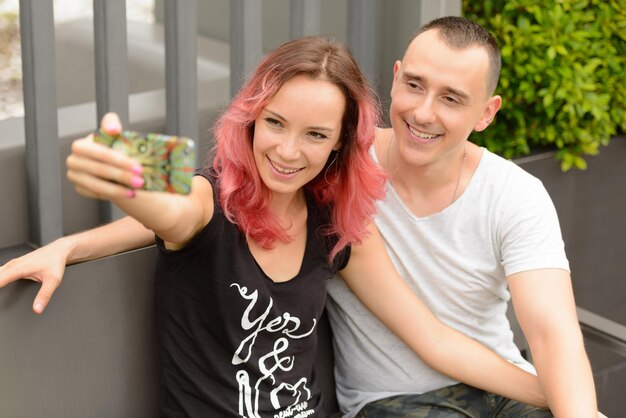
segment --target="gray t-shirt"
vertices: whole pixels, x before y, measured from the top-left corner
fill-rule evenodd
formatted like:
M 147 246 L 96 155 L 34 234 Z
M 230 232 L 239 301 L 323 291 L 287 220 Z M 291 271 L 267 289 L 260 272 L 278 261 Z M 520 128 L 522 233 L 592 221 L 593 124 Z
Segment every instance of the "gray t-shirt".
M 550 197 L 540 181 L 511 162 L 484 149 L 480 163 L 465 191 L 454 203 L 440 212 L 424 217 L 416 217 L 403 203 L 389 182 L 385 200 L 379 203 L 375 222 L 383 237 L 388 251 L 397 269 L 413 291 L 421 298 L 440 320 L 489 347 L 503 357 L 529 371 L 534 368 L 522 358 L 513 340 L 513 334 L 506 316 L 507 304 L 510 298 L 506 277 L 517 272 L 543 268 L 569 269 L 556 212 Z M 338 276 L 329 281 L 327 307 L 334 335 L 335 367 L 338 400 L 342 411 L 352 418 L 366 403 L 401 394 L 419 394 L 457 383 L 429 367 L 361 304 Z

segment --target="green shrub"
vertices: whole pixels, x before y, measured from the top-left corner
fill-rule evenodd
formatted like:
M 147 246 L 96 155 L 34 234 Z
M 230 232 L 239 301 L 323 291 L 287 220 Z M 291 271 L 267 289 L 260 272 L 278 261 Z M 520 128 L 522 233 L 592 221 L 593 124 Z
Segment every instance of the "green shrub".
M 613 135 L 626 131 L 626 0 L 493 0 L 475 1 L 463 0 L 463 15 L 483 25 L 493 33 L 501 49 L 503 65 L 497 92 L 503 99 L 503 105 L 491 127 L 479 134 L 473 133 L 472 140 L 508 158 L 529 154 L 532 148 L 557 148 L 556 156 L 564 171 L 574 167 L 581 169 L 587 168 L 584 156 L 597 154 L 600 145 L 607 145 Z

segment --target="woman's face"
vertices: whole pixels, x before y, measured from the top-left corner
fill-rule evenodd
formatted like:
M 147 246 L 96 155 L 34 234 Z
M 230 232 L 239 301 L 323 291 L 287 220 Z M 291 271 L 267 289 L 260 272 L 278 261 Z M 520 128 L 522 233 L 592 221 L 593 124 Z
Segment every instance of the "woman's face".
M 325 166 L 331 151 L 341 148 L 340 137 L 346 101 L 344 95 L 338 87 L 329 81 L 310 78 L 306 76 L 296 76 L 284 84 L 256 119 L 253 141 L 253 152 L 257 168 L 264 183 L 274 194 L 295 194 L 306 184 L 317 176 Z

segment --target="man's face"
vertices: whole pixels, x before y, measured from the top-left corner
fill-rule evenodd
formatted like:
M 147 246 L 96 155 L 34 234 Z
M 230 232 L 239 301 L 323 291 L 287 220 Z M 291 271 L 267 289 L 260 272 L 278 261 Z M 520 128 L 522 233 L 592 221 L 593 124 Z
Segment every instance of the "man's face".
M 390 118 L 403 161 L 420 166 L 453 159 L 459 154 L 472 130 L 480 131 L 486 128 L 493 118 L 500 105 L 500 96 L 489 97 L 486 86 L 489 63 L 487 51 L 483 48 L 473 47 L 462 50 L 451 49 L 439 37 L 437 30 L 429 30 L 416 37 L 409 46 L 402 61 L 396 62 L 394 68 L 394 78 L 391 94 Z

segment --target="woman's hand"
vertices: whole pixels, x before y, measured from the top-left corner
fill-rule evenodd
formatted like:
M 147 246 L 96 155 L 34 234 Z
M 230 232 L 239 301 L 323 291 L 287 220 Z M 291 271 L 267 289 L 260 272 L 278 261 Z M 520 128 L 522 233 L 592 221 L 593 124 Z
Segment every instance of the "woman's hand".
M 93 141 L 93 134 L 84 138 L 74 141 L 71 148 L 71 152 L 66 161 L 68 179 L 74 183 L 76 191 L 83 196 L 111 200 L 125 198 L 131 198 L 135 196 L 135 189 L 141 187 L 144 181 L 141 175 L 143 168 L 138 162 L 123 154 Z M 100 127 L 104 131 L 112 135 L 119 134 L 122 130 L 121 122 L 115 113 L 107 113 L 102 119 Z
M 32 309 L 36 314 L 41 314 L 48 304 L 53 294 L 60 284 L 65 270 L 66 262 L 70 248 L 60 239 L 23 256 L 9 261 L 0 268 L 0 288 L 12 282 L 22 279 L 29 279 L 41 283 L 41 287 L 35 298 Z
M 147 246 L 154 243 L 154 233 L 129 216 L 112 223 L 58 239 L 47 245 L 18 258 L 9 261 L 0 268 L 0 288 L 20 279 L 28 279 L 41 283 L 41 287 L 33 303 L 33 311 L 38 314 L 42 313 L 49 303 L 52 296 L 61 283 L 65 270 L 66 265 L 99 258 Z
M 67 159 L 68 177 L 75 185 L 76 190 L 84 196 L 110 200 L 118 207 L 168 243 L 179 246 L 184 245 L 212 219 L 213 209 L 213 194 L 211 185 L 207 180 L 199 177 L 192 180 L 191 192 L 187 195 L 159 191 L 135 190 L 143 186 L 144 180 L 140 175 L 143 170 L 142 166 L 136 161 L 119 151 L 111 149 L 93 141 L 92 135 L 73 142 L 71 155 Z M 101 129 L 110 134 L 118 134 L 122 128 L 118 116 L 109 112 L 102 118 Z

